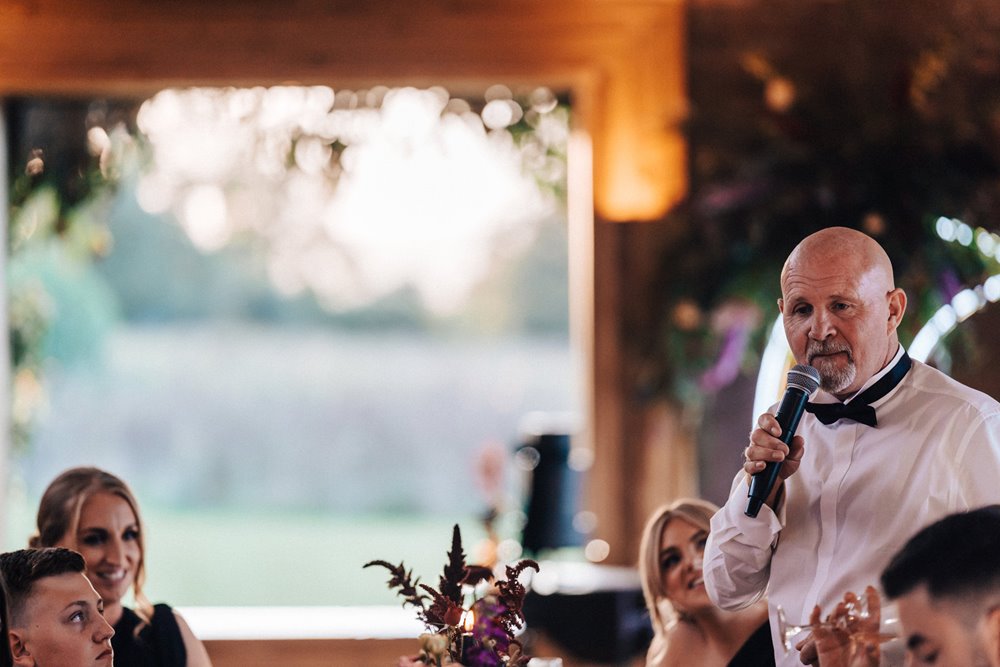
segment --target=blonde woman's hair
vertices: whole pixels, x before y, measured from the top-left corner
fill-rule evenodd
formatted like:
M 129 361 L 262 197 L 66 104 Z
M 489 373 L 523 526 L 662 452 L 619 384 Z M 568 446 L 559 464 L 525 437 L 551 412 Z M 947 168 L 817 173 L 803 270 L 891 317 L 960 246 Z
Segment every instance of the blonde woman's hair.
M 65 470 L 49 484 L 41 499 L 37 516 L 37 532 L 29 540 L 29 548 L 57 546 L 66 536 L 72 548 L 78 548 L 77 537 L 82 508 L 87 499 L 98 493 L 111 493 L 123 499 L 130 507 L 136 518 L 138 529 L 138 543 L 140 554 L 133 583 L 133 590 L 136 614 L 147 624 L 152 621 L 153 607 L 143 592 L 145 577 L 144 559 L 145 555 L 145 529 L 135 496 L 124 481 L 112 474 L 94 467 L 79 467 Z M 143 627 L 142 622 L 136 629 Z
M 640 546 L 638 567 L 645 599 L 655 633 L 660 636 L 669 623 L 673 624 L 678 620 L 679 614 L 670 604 L 666 594 L 663 577 L 660 571 L 659 556 L 663 533 L 668 523 L 675 518 L 683 519 L 702 530 L 709 531 L 711 517 L 720 509 L 711 502 L 695 498 L 682 498 L 658 508 L 650 515 L 643 531 Z

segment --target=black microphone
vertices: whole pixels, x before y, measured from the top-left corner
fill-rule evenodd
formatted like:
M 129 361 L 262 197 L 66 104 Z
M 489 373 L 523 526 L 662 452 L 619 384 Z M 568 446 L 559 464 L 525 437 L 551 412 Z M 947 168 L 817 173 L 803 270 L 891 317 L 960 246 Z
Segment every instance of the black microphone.
M 787 445 L 791 442 L 809 397 L 819 387 L 820 381 L 819 373 L 814 367 L 799 364 L 793 367 L 787 374 L 786 390 L 775 416 L 781 429 L 780 440 Z M 761 507 L 773 489 L 783 462 L 767 462 L 763 471 L 753 474 L 749 487 L 748 499 L 745 514 L 750 517 L 756 517 Z

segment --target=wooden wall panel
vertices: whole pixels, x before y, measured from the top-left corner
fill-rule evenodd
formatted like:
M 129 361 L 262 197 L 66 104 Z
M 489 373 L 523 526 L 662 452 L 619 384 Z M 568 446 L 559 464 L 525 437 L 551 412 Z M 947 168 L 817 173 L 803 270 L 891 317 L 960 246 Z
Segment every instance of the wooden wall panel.
M 683 9 L 679 0 L 493 0 L 340 1 L 257 2 L 134 1 L 6 0 L 0 7 L 0 94 L 59 93 L 149 93 L 170 85 L 264 85 L 288 82 L 350 86 L 447 83 L 481 87 L 497 81 L 544 84 L 568 90 L 591 82 L 577 120 L 594 135 L 597 212 L 607 220 L 659 219 L 684 192 L 683 142 L 677 128 L 684 110 Z
M 378 665 L 390 666 L 398 664 L 398 657 L 415 653 L 416 639 L 375 640 L 371 639 L 290 639 L 286 640 L 212 640 L 205 643 L 214 667 L 274 667 L 280 665 L 300 667 L 314 667 Z
M 204 642 L 215 667 L 270 667 L 283 666 L 306 667 L 389 667 L 397 664 L 399 656 L 415 654 L 416 639 L 289 639 L 285 640 L 214 640 Z M 531 654 L 537 656 L 562 656 L 564 667 L 600 667 L 605 664 L 576 657 L 544 637 L 538 636 L 532 643 Z M 629 661 L 621 663 L 618 667 L 639 667 L 645 663 L 641 654 Z

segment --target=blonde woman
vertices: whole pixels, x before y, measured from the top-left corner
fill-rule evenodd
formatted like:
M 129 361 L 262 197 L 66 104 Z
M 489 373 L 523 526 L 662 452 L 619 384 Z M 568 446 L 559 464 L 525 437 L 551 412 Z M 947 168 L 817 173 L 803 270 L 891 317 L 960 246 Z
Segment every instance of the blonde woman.
M 765 601 L 760 601 L 744 610 L 729 612 L 714 607 L 706 592 L 702 577 L 702 558 L 712 515 L 719 509 L 709 502 L 697 499 L 681 499 L 657 509 L 647 521 L 641 540 L 639 568 L 645 597 L 654 631 L 654 637 L 647 655 L 646 667 L 764 667 L 775 664 Z
M 152 605 L 142 591 L 145 580 L 144 557 L 144 530 L 137 501 L 128 486 L 118 477 L 97 468 L 85 467 L 66 470 L 51 483 L 42 496 L 37 518 L 37 533 L 28 543 L 33 547 L 61 546 L 77 551 L 84 556 L 88 577 L 103 600 L 105 619 L 116 629 L 112 641 L 115 667 L 212 667 L 207 652 L 181 616 L 165 604 Z M 123 600 L 131 589 L 135 603 L 135 610 L 124 605 Z

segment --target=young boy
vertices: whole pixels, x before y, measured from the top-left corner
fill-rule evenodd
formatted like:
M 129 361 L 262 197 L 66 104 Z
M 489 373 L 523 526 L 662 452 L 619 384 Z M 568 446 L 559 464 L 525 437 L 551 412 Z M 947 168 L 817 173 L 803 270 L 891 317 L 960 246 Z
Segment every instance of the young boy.
M 110 667 L 114 664 L 111 640 L 115 630 L 103 618 L 103 602 L 84 573 L 85 564 L 81 554 L 64 548 L 23 549 L 0 555 L 0 572 L 3 578 L 5 598 L 4 630 L 4 662 L 15 667 L 59 667 L 93 666 Z

